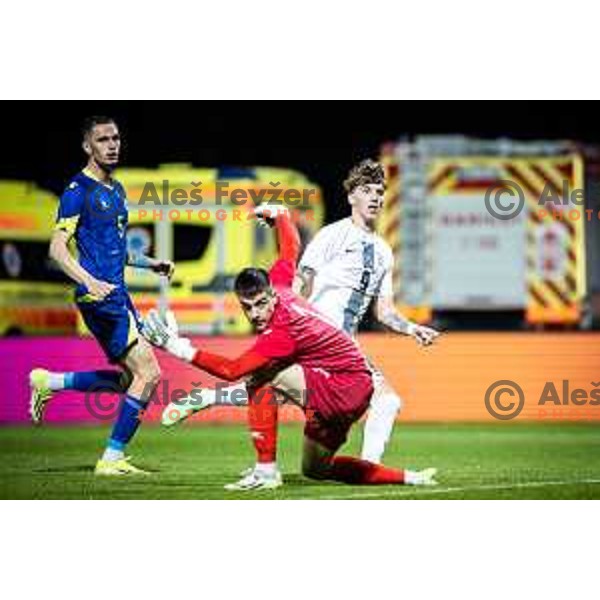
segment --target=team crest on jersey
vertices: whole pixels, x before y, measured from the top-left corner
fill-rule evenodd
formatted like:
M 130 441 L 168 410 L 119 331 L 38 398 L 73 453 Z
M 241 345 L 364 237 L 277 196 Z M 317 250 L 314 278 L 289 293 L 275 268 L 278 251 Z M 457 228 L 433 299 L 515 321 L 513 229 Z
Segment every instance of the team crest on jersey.
M 121 207 L 120 198 L 117 194 L 113 192 L 106 186 L 95 184 L 89 186 L 85 196 L 85 202 L 88 209 L 93 217 L 105 221 L 112 221 L 119 212 Z

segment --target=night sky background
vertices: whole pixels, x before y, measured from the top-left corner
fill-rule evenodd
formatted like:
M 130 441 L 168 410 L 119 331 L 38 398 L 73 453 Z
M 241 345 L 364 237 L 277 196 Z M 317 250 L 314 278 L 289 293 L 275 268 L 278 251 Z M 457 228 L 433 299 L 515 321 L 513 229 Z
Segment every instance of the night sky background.
M 355 162 L 368 156 L 377 157 L 382 142 L 423 134 L 461 134 L 491 138 L 504 136 L 519 139 L 570 139 L 592 144 L 600 142 L 600 124 L 596 113 L 597 103 L 587 102 L 311 102 L 190 101 L 181 102 L 140 101 L 75 101 L 71 102 L 2 102 L 2 141 L 0 152 L 0 177 L 32 180 L 58 194 L 72 175 L 86 162 L 80 144 L 80 126 L 86 116 L 100 114 L 112 116 L 120 126 L 124 141 L 122 165 L 151 167 L 167 162 L 190 162 L 197 166 L 279 166 L 297 169 L 322 186 L 327 204 L 327 221 L 347 216 L 347 208 L 341 185 L 348 170 Z

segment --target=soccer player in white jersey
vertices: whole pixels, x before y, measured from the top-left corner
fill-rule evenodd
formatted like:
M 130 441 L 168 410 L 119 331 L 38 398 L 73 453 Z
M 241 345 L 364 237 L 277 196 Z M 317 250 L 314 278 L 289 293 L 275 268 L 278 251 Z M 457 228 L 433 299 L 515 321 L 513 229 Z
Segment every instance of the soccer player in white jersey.
M 374 314 L 378 321 L 395 332 L 411 336 L 420 344 L 430 345 L 439 334 L 432 328 L 412 323 L 396 310 L 393 299 L 392 271 L 394 259 L 389 245 L 375 232 L 376 222 L 382 208 L 385 189 L 385 177 L 382 165 L 368 159 L 352 168 L 344 184 L 351 210 L 350 216 L 322 228 L 308 245 L 300 261 L 296 289 L 324 314 L 335 321 L 337 326 L 353 337 L 370 304 L 374 300 Z M 364 429 L 362 458 L 377 463 L 381 462 L 385 447 L 391 436 L 395 420 L 402 404 L 401 399 L 377 369 L 373 369 L 375 387 Z
M 384 170 L 380 164 L 366 159 L 351 170 L 344 184 L 351 210 L 351 215 L 320 230 L 307 247 L 300 261 L 294 289 L 312 303 L 331 321 L 351 336 L 355 336 L 358 326 L 370 304 L 375 298 L 375 317 L 384 325 L 396 332 L 414 337 L 419 344 L 430 345 L 439 334 L 435 329 L 410 322 L 396 310 L 393 300 L 392 272 L 393 268 L 393 254 L 386 242 L 375 233 L 376 220 L 382 210 L 385 187 Z M 396 417 L 401 407 L 401 400 L 378 370 L 373 369 L 374 389 L 364 430 L 362 458 L 380 464 L 387 443 L 390 439 Z M 247 405 L 244 382 L 217 391 L 203 390 L 201 399 L 194 395 L 167 406 L 163 413 L 163 425 L 170 426 L 211 405 Z M 268 215 L 259 208 L 255 210 L 258 218 L 268 221 Z

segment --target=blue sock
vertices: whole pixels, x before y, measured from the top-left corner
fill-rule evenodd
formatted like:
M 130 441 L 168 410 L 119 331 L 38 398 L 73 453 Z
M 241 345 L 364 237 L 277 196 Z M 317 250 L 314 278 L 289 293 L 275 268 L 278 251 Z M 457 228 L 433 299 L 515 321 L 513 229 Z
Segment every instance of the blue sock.
M 140 413 L 147 405 L 131 395 L 126 395 L 123 400 L 118 417 L 114 425 L 112 433 L 108 443 L 108 448 L 118 451 L 123 451 L 125 447 L 134 435 L 140 424 Z
M 115 370 L 99 370 L 97 371 L 64 373 L 64 389 L 76 390 L 85 392 L 91 390 L 98 390 L 105 384 L 107 390 L 112 390 L 116 391 L 121 390 L 121 382 L 122 372 Z

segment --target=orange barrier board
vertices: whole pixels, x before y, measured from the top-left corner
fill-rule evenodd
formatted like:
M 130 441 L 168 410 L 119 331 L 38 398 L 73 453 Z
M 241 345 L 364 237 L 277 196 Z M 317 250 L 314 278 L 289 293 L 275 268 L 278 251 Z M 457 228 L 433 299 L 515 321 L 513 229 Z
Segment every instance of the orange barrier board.
M 361 345 L 405 401 L 402 419 L 410 421 L 495 421 L 485 404 L 486 391 L 498 381 L 515 382 L 523 391 L 523 407 L 515 419 L 544 420 L 557 419 L 600 420 L 600 335 L 595 333 L 529 333 L 449 333 L 441 336 L 434 346 L 426 349 L 417 348 L 413 341 L 386 334 L 367 334 L 360 337 Z M 518 391 L 501 391 L 510 388 L 510 383 L 503 383 L 490 390 L 489 404 L 500 416 L 506 416 L 519 407 Z

